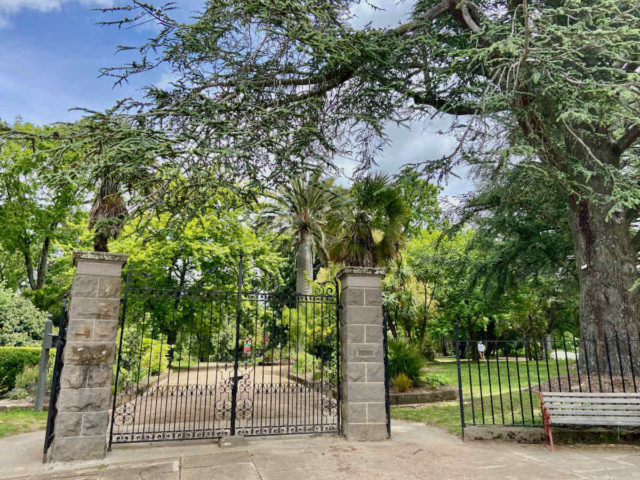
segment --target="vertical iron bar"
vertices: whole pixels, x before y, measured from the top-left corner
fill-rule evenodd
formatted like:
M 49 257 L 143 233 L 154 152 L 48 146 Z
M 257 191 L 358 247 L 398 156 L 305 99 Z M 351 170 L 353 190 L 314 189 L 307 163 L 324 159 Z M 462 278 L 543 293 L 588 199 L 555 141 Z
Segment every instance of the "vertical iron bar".
M 54 429 L 57 412 L 57 400 L 60 388 L 60 378 L 63 365 L 63 352 L 66 342 L 67 315 L 66 310 L 67 294 L 65 294 L 62 300 L 62 305 L 59 326 L 59 331 L 56 342 L 56 353 L 54 363 L 54 370 L 51 383 L 51 390 L 47 418 L 47 422 L 43 452 L 43 463 L 46 462 L 46 455 L 48 450 L 54 439 L 55 429 Z
M 586 337 L 581 339 L 582 345 L 584 349 L 585 357 L 585 365 L 588 383 L 589 394 L 590 393 L 592 392 L 592 388 L 590 376 L 590 365 L 588 353 L 588 346 L 589 344 L 588 337 Z
M 565 363 L 567 375 L 568 387 L 569 392 L 572 392 L 570 373 L 568 362 L 567 350 L 566 343 L 566 338 L 564 333 L 564 331 L 562 335 L 563 341 L 563 346 L 565 359 Z
M 385 407 L 386 419 L 387 435 L 389 439 L 391 436 L 391 428 L 390 405 L 389 379 L 388 368 L 388 342 L 387 333 L 388 323 L 387 310 L 383 307 L 383 328 L 382 326 L 383 333 L 384 365 L 384 375 L 385 397 Z M 458 359 L 458 375 L 459 373 L 459 357 Z M 464 431 L 464 419 L 463 422 L 463 433 Z M 464 415 L 462 411 L 462 419 Z
M 509 356 L 510 351 L 507 351 L 505 355 L 506 362 L 507 374 L 509 393 L 510 406 L 512 421 L 512 425 L 515 425 L 515 421 L 513 405 L 513 399 L 511 383 L 510 377 Z M 505 341 L 505 345 L 507 345 L 506 343 Z
M 473 391 L 472 381 L 471 362 L 472 359 L 469 354 L 471 349 L 468 334 L 466 338 L 465 349 L 465 353 L 466 361 L 468 368 L 469 384 L 470 398 L 471 404 L 472 420 L 474 426 L 476 424 L 475 413 L 475 409 Z
M 609 376 L 610 380 L 611 392 L 614 392 L 614 384 L 613 380 L 611 364 L 609 348 L 608 343 L 608 339 L 605 330 L 604 334 L 605 346 L 605 350 L 607 361 Z
M 341 309 L 340 302 L 340 287 L 337 279 L 334 279 L 336 299 L 335 298 L 336 306 L 336 365 L 337 387 L 336 397 L 337 399 L 337 429 L 338 433 L 341 433 L 341 383 L 340 360 L 341 353 L 340 348 L 340 313 Z
M 634 393 L 637 393 L 636 381 L 634 365 L 632 350 L 628 328 L 627 327 L 626 333 L 628 349 L 629 353 L 630 365 L 632 377 L 633 385 L 634 389 Z
M 120 336 L 118 348 L 118 356 L 116 366 L 116 371 L 112 407 L 112 415 L 110 429 L 108 450 L 111 449 L 113 437 L 113 431 L 116 409 L 116 403 L 118 391 L 118 384 L 122 355 L 122 351 L 124 328 L 125 315 L 126 315 L 127 300 L 130 284 L 130 279 L 132 271 L 130 266 L 127 275 L 125 285 L 125 290 L 122 303 L 122 307 L 120 323 Z
M 525 423 L 524 414 L 524 406 L 522 396 L 522 390 L 520 373 L 519 366 L 519 362 L 517 350 L 517 344 L 516 342 L 515 349 L 515 357 L 517 374 L 518 382 L 518 389 L 520 404 L 522 421 L 522 425 L 526 424 Z
M 536 367 L 536 370 L 538 382 L 538 391 L 542 391 L 541 386 L 541 381 L 539 367 L 539 361 L 538 356 L 539 358 L 539 352 L 537 346 L 538 341 L 536 339 L 534 342 L 534 351 Z
M 234 352 L 234 365 L 232 385 L 231 413 L 230 424 L 230 435 L 235 435 L 236 425 L 236 417 L 238 385 L 239 348 L 240 326 L 242 315 L 242 299 L 243 277 L 243 256 L 241 253 L 239 258 L 236 309 L 235 347 Z
M 581 374 L 580 369 L 580 363 L 579 358 L 578 351 L 576 348 L 576 344 L 575 335 L 572 334 L 572 341 L 575 359 L 576 359 L 576 364 L 578 379 L 579 392 L 582 392 Z
M 597 339 L 594 334 L 594 336 L 595 357 L 597 376 L 598 376 L 599 392 L 603 393 L 603 387 L 602 382 L 600 365 L 599 358 L 599 343 Z
M 620 352 L 619 337 L 617 330 L 615 333 L 615 337 L 617 352 L 621 378 L 622 382 L 623 393 L 626 393 L 626 389 L 625 382 L 623 366 Z
M 502 424 L 506 423 L 505 422 L 504 415 L 504 408 L 502 394 L 500 374 L 499 359 L 499 352 L 498 343 L 496 340 L 495 347 L 496 362 L 498 382 L 499 392 L 499 397 L 500 401 L 501 411 Z
M 555 359 L 557 377 L 559 389 L 560 392 L 562 392 L 561 376 L 559 368 L 559 363 L 557 349 L 557 338 L 554 338 L 553 343 L 553 347 Z
M 493 400 L 492 388 L 492 384 L 490 370 L 490 365 L 489 356 L 487 353 L 486 357 L 486 361 L 488 377 L 490 404 L 491 408 L 492 424 L 495 424 L 494 403 Z M 485 335 L 485 352 L 488 347 L 489 342 Z
M 481 370 L 480 363 L 481 365 L 481 360 L 479 357 L 477 363 L 478 374 L 479 386 L 481 405 L 482 420 L 483 426 L 485 423 L 484 400 L 483 396 L 482 383 L 481 374 Z M 476 342 L 476 351 L 477 349 L 477 340 Z M 473 353 L 472 351 L 472 355 L 473 357 Z
M 549 345 L 547 343 L 547 337 L 545 337 L 543 341 L 543 348 L 545 355 L 545 362 L 547 373 L 547 379 L 548 387 L 549 391 L 552 391 L 551 382 L 551 377 L 549 365 L 549 353 L 548 349 Z
M 527 373 L 528 388 L 530 403 L 530 410 L 531 414 L 532 424 L 533 426 L 535 423 L 534 417 L 533 402 L 533 398 L 531 388 L 530 370 L 529 363 L 529 355 L 530 349 L 529 351 L 528 340 L 525 332 L 524 336 L 525 358 L 526 369 Z
M 460 364 L 460 356 L 458 328 L 458 322 L 455 322 L 455 333 L 457 370 L 458 383 L 459 403 L 461 423 L 462 435 L 463 441 L 464 439 L 465 420 L 464 413 L 463 390 L 462 385 L 462 380 Z M 388 379 L 385 377 L 387 385 L 386 385 L 388 393 Z M 386 348 L 386 331 L 385 333 L 385 350 Z M 386 364 L 385 366 L 385 374 L 386 372 Z

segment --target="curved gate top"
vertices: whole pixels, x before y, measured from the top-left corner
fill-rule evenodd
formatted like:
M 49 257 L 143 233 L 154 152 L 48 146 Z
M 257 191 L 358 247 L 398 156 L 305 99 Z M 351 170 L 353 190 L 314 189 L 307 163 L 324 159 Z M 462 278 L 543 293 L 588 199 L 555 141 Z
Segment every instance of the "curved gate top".
M 118 336 L 119 344 L 112 407 L 110 443 L 120 443 L 213 438 L 236 434 L 246 436 L 338 432 L 340 427 L 338 290 L 335 281 L 315 286 L 311 295 L 271 291 L 244 273 L 241 262 L 233 288 L 216 290 L 200 285 L 177 289 L 148 284 L 144 275 L 128 273 L 124 294 Z

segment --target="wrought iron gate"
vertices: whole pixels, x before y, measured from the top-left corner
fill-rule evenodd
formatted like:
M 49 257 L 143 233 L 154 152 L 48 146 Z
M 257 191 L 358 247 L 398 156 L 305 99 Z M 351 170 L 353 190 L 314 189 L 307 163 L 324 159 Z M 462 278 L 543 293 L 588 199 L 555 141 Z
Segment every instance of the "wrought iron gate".
M 236 434 L 246 436 L 338 432 L 340 424 L 339 410 L 338 299 L 337 283 L 329 282 L 316 286 L 309 296 L 268 289 L 266 277 L 252 267 L 244 272 L 241 259 L 238 269 L 218 270 L 216 275 L 194 281 L 191 287 L 177 289 L 148 284 L 144 274 L 128 274 L 123 298 L 111 422 L 110 443 L 120 443 L 213 438 Z M 214 285 L 232 283 L 234 288 L 218 288 Z
M 63 365 L 63 353 L 66 342 L 67 316 L 66 307 L 66 295 L 62 302 L 62 306 L 59 324 L 59 332 L 56 339 L 55 345 L 56 351 L 53 370 L 49 403 L 47 422 L 43 453 L 44 457 L 43 462 L 46 458 L 46 454 L 54 439 L 55 423 L 57 415 L 57 407 L 56 405 L 60 388 L 60 378 Z

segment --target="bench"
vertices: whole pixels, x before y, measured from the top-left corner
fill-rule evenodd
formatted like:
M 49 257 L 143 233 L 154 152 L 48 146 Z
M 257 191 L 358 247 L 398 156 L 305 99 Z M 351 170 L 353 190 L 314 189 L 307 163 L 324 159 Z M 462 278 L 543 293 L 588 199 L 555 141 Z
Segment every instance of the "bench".
M 640 393 L 596 393 L 574 392 L 539 392 L 545 436 L 545 441 L 553 452 L 553 438 L 551 429 L 552 425 L 617 426 L 627 427 L 632 426 L 640 426 Z

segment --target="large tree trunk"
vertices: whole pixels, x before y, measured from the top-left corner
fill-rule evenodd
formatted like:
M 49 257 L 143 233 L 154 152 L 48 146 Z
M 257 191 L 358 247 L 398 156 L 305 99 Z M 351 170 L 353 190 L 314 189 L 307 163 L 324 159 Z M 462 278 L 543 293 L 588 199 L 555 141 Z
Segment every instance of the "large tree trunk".
M 607 370 L 610 361 L 613 372 L 618 372 L 621 359 L 625 373 L 630 369 L 626 336 L 628 331 L 633 342 L 634 365 L 640 360 L 640 352 L 636 352 L 638 336 L 639 290 L 632 288 L 638 278 L 637 267 L 637 255 L 633 247 L 630 229 L 634 216 L 629 212 L 613 212 L 610 200 L 611 189 L 600 174 L 595 174 L 587 181 L 591 192 L 588 198 L 578 198 L 576 194 L 569 197 L 570 227 L 574 245 L 576 265 L 580 288 L 579 310 L 582 347 L 581 351 L 584 357 L 584 345 L 588 345 L 589 364 L 591 369 L 598 368 L 603 372 Z M 617 159 L 614 153 L 605 149 L 595 153 L 604 163 L 615 164 Z M 618 346 L 622 346 L 621 358 L 618 357 Z M 616 343 L 616 334 L 620 336 L 620 341 Z M 584 161 L 588 166 L 591 161 Z
M 296 258 L 297 268 L 296 287 L 296 291 L 298 294 L 309 295 L 312 293 L 312 287 L 310 282 L 313 280 L 313 261 L 312 257 L 310 232 L 307 230 L 300 230 L 300 241 L 298 247 Z

